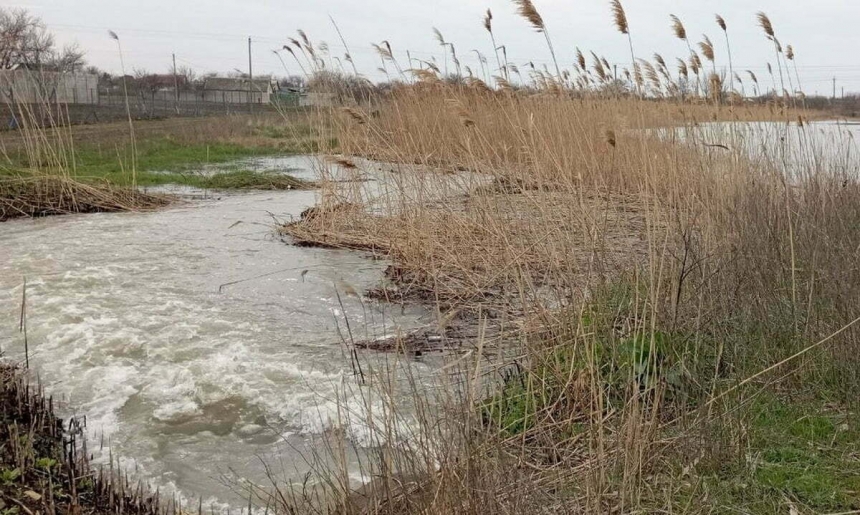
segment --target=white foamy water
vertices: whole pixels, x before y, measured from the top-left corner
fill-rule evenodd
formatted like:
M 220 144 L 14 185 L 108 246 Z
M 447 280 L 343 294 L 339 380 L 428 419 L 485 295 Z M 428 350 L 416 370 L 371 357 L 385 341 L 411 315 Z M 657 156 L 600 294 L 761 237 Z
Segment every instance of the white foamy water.
M 23 360 L 23 339 L 17 330 L 23 279 L 27 279 L 27 315 L 31 367 L 52 394 L 66 398 L 69 409 L 86 416 L 91 435 L 100 435 L 144 478 L 159 486 L 174 486 L 187 496 L 242 505 L 223 483 L 220 476 L 233 474 L 266 484 L 261 458 L 275 464 L 282 479 L 299 478 L 308 467 L 300 456 L 312 453 L 318 437 L 332 429 L 343 405 L 357 414 L 343 433 L 349 443 L 361 448 L 372 444 L 368 428 L 361 422 L 366 407 L 382 403 L 374 386 L 358 386 L 343 340 L 348 338 L 346 320 L 355 339 L 382 337 L 432 322 L 432 317 L 421 308 L 384 305 L 351 295 L 381 283 L 386 262 L 373 261 L 360 253 L 289 246 L 272 235 L 273 219 L 287 220 L 315 203 L 315 192 L 295 191 L 214 195 L 156 212 L 77 215 L 0 223 L 0 343 L 7 358 Z M 387 365 L 400 358 L 366 354 L 364 366 Z M 289 167 L 301 166 L 303 158 L 290 158 Z M 430 367 L 417 363 L 412 370 L 430 372 Z

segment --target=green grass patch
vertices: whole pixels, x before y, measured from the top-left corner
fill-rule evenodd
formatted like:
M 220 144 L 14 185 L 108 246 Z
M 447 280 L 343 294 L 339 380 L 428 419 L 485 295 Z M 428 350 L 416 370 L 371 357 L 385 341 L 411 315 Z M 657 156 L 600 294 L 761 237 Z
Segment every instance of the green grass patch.
M 295 178 L 290 175 L 279 173 L 258 172 L 243 170 L 220 173 L 207 177 L 192 177 L 190 185 L 210 189 L 242 189 L 275 190 L 305 189 L 313 187 L 313 183 Z
M 788 399 L 765 390 L 743 409 L 742 418 L 747 427 L 748 439 L 744 462 L 728 460 L 717 469 L 685 482 L 688 487 L 682 491 L 677 500 L 680 504 L 705 504 L 713 508 L 710 513 L 743 513 L 761 515 L 776 513 L 788 513 L 792 504 L 800 513 L 841 513 L 860 509 L 860 418 L 856 414 L 830 409 L 819 399 L 803 398 Z
M 751 410 L 751 439 L 750 443 L 752 478 L 767 490 L 790 497 L 811 508 L 818 510 L 849 510 L 860 509 L 860 428 L 857 415 L 829 411 L 821 400 L 788 403 L 772 394 L 763 394 Z
M 239 169 L 229 169 L 228 164 L 234 161 L 260 156 L 284 154 L 283 150 L 272 147 L 249 147 L 230 143 L 200 144 L 180 144 L 167 137 L 140 142 L 137 147 L 136 172 L 133 179 L 129 148 L 82 146 L 75 150 L 75 167 L 70 176 L 84 184 L 110 184 L 120 186 L 130 186 L 133 181 L 139 186 L 154 186 L 168 184 L 176 184 L 208 189 L 253 189 L 276 190 L 309 188 L 312 184 L 281 173 L 261 172 Z M 0 169 L 0 177 L 18 178 L 33 176 L 33 172 L 22 165 Z M 222 165 L 226 170 L 216 173 L 198 173 L 201 168 L 212 165 Z
M 188 184 L 186 177 L 193 176 L 189 172 L 206 165 L 220 164 L 250 157 L 280 153 L 275 149 L 268 147 L 246 147 L 235 144 L 226 143 L 186 145 L 178 143 L 167 138 L 144 142 L 138 145 L 136 161 L 136 183 L 142 186 L 172 183 Z M 85 147 L 75 150 L 76 164 L 75 173 L 80 180 L 92 179 L 105 180 L 115 184 L 128 185 L 132 182 L 130 151 L 123 150 Z

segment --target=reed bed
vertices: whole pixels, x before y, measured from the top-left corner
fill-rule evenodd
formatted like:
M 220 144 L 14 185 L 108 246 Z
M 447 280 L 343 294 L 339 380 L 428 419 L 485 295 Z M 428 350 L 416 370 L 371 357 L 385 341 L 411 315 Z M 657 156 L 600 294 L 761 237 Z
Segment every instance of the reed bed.
M 480 329 L 445 369 L 459 371 L 446 387 L 415 391 L 416 425 L 405 433 L 395 421 L 409 418 L 392 399 L 376 428 L 378 458 L 362 464 L 372 481 L 356 492 L 345 467 L 320 466 L 318 491 L 281 485 L 283 511 L 322 513 L 836 513 L 860 509 L 857 483 L 846 470 L 856 470 L 858 366 L 856 355 L 860 293 L 856 251 L 860 246 L 860 184 L 838 157 L 848 149 L 817 144 L 800 103 L 778 97 L 766 105 L 730 101 L 716 79 L 691 98 L 584 91 L 555 83 L 546 76 L 535 88 L 489 87 L 474 81 L 451 85 L 431 70 L 374 104 L 323 113 L 339 143 L 328 162 L 360 177 L 373 173 L 362 157 L 390 163 L 391 175 L 382 188 L 358 181 L 323 181 L 319 206 L 281 230 L 301 243 L 369 250 L 395 262 L 389 270 L 396 295 L 435 306 L 440 327 L 465 320 Z M 616 28 L 629 37 L 626 13 L 615 7 Z M 459 186 L 434 194 L 451 176 L 460 178 Z M 704 58 L 712 63 L 715 44 L 707 39 Z M 679 19 L 674 31 L 687 41 Z M 695 74 L 705 75 L 696 55 Z

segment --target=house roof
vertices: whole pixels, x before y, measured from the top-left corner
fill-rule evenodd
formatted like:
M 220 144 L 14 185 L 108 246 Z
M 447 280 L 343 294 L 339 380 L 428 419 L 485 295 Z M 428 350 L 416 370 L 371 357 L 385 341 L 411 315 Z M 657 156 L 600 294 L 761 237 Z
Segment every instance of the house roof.
M 217 77 L 204 79 L 204 90 L 235 91 L 248 91 L 249 87 L 249 80 L 242 78 L 222 78 Z M 271 79 L 266 78 L 262 79 L 255 79 L 251 81 L 250 88 L 253 91 L 271 91 L 272 87 Z

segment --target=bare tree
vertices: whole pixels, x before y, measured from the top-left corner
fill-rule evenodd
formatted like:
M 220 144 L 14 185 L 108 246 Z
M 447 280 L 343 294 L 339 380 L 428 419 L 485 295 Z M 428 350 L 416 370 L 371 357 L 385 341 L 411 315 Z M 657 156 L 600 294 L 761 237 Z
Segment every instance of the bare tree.
M 84 64 L 84 53 L 75 45 L 71 45 L 58 49 L 54 37 L 47 29 L 42 20 L 23 9 L 7 9 L 0 6 L 0 69 L 10 69 L 23 66 L 33 69 L 64 72 L 77 70 L 82 68 Z
M 184 78 L 185 84 L 191 85 L 196 81 L 198 77 L 196 71 L 189 66 L 184 65 L 177 68 L 176 73 L 180 78 Z

